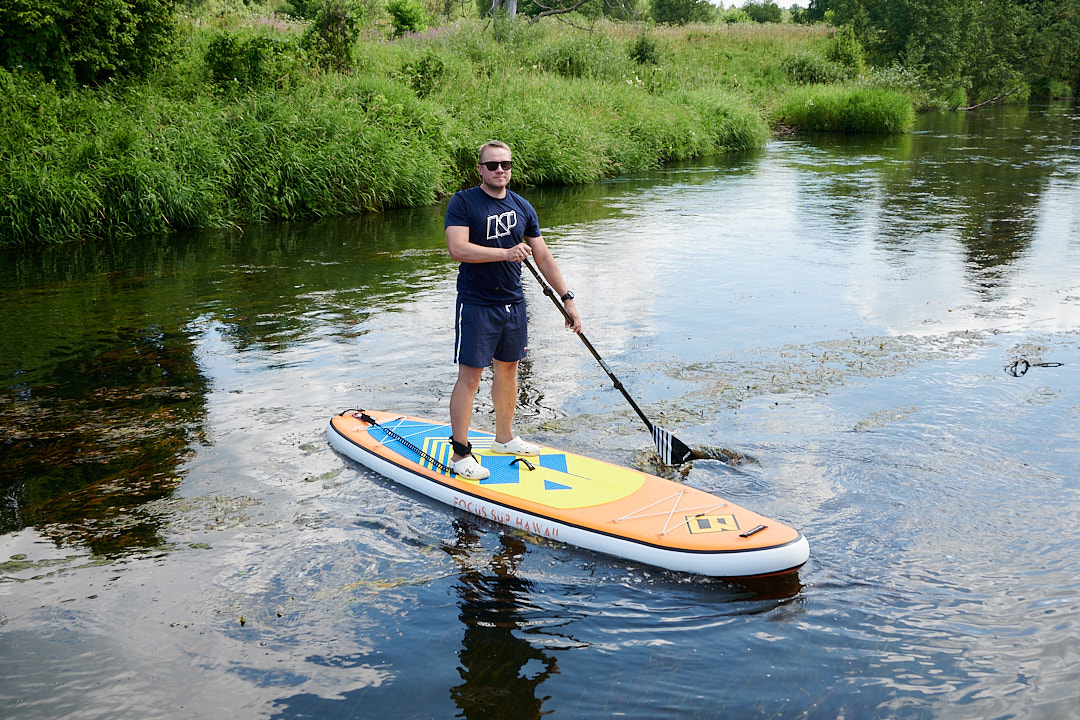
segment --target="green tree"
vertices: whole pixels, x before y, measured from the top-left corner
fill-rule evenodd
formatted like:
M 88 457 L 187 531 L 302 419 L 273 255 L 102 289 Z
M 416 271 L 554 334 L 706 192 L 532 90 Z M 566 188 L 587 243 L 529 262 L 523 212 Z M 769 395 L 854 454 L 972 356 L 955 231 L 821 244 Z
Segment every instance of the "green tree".
M 427 15 L 421 0 L 388 0 L 386 8 L 391 17 L 395 36 L 421 32 L 427 28 Z
M 749 0 L 742 5 L 742 9 L 748 14 L 753 21 L 760 23 L 781 23 L 783 16 L 781 8 L 772 0 Z
M 712 19 L 714 15 L 713 6 L 706 0 L 651 0 L 651 9 L 652 17 L 656 22 L 674 25 L 681 25 L 693 22 L 706 22 Z
M 1028 48 L 1030 70 L 1028 75 L 1035 89 L 1045 96 L 1067 93 L 1075 96 L 1080 88 L 1080 4 L 1075 0 L 1031 0 L 1023 5 L 1031 10 L 1030 40 Z M 1058 85 L 1057 92 L 1053 91 L 1054 85 Z
M 817 0 L 835 24 L 852 26 L 871 63 L 884 66 L 899 63 L 923 77 L 927 87 L 935 96 L 977 102 L 1019 90 L 1024 95 L 1029 87 L 1066 89 L 1080 84 L 1080 2 L 1074 0 L 876 0 Z
M 145 77 L 171 52 L 175 32 L 173 0 L 0 0 L 0 64 L 41 74 L 46 80 L 55 81 L 61 88 L 70 88 L 78 84 L 96 85 L 117 77 Z

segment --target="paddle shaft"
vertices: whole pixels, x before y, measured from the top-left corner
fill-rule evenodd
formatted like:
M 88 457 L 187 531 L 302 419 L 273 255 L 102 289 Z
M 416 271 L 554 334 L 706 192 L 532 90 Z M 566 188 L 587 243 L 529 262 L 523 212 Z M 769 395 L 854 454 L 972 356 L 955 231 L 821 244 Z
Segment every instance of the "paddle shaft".
M 580 332 L 576 334 L 605 371 L 613 383 L 615 388 L 619 390 L 631 406 L 646 425 L 652 434 L 654 426 L 609 367 L 584 334 Z M 560 311 L 567 322 L 573 323 L 573 319 L 557 297 L 554 290 L 546 281 L 530 261 L 525 258 L 524 263 L 542 286 L 544 294 L 548 296 Z

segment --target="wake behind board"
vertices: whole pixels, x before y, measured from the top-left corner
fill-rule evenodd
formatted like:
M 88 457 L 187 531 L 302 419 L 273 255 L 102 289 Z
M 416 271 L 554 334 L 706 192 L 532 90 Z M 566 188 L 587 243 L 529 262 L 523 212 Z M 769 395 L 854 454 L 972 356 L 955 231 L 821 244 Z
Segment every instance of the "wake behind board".
M 470 441 L 478 461 L 492 473 L 489 478 L 476 482 L 457 477 L 450 468 L 451 449 L 449 424 L 377 411 L 347 411 L 332 418 L 326 430 L 332 448 L 380 474 L 452 507 L 543 537 L 662 568 L 719 577 L 745 577 L 791 571 L 805 563 L 809 555 L 808 541 L 796 530 L 703 491 L 631 469 L 546 446 L 538 457 L 517 457 L 491 451 L 492 434 L 470 430 Z

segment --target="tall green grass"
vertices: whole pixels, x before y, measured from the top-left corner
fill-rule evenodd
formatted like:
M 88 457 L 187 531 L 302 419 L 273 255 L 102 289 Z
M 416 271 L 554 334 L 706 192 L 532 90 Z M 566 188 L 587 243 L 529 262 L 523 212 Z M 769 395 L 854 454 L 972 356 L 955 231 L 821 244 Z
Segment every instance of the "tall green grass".
M 475 150 L 483 141 L 500 137 L 514 148 L 517 185 L 582 183 L 656 167 L 669 161 L 761 146 L 777 119 L 815 129 L 853 130 L 868 118 L 874 128 L 901 130 L 901 97 L 843 91 L 827 96 L 816 85 L 806 97 L 778 92 L 792 86 L 783 69 L 784 59 L 798 53 L 823 53 L 828 39 L 822 30 L 731 25 L 652 29 L 632 24 L 595 23 L 592 33 L 553 23 L 499 25 L 497 38 L 483 22 L 465 21 L 392 41 L 377 33 L 361 41 L 352 54 L 354 69 L 346 73 L 328 72 L 310 60 L 298 41 L 303 25 L 227 18 L 188 23 L 179 59 L 146 82 L 64 93 L 19 71 L 0 72 L 0 245 L 139 235 L 170 230 L 353 213 L 434 203 L 476 179 Z M 853 118 L 833 123 L 791 109 L 828 104 L 834 117 Z M 788 97 L 780 113 L 777 98 Z
M 914 121 L 914 112 L 911 100 L 900 92 L 887 89 L 867 87 L 825 86 L 819 85 L 794 89 L 788 93 L 778 110 L 777 115 L 781 122 L 805 131 L 819 132 L 868 133 L 885 134 L 903 132 L 909 129 Z

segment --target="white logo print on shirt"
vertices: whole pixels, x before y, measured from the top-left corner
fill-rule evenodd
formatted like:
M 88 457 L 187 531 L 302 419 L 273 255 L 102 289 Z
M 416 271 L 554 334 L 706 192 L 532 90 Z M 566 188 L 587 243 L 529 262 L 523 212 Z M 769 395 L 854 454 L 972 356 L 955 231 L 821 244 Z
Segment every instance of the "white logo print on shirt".
M 487 240 L 494 240 L 510 234 L 512 229 L 517 226 L 517 220 L 516 211 L 511 210 L 501 214 L 488 216 L 487 221 Z

